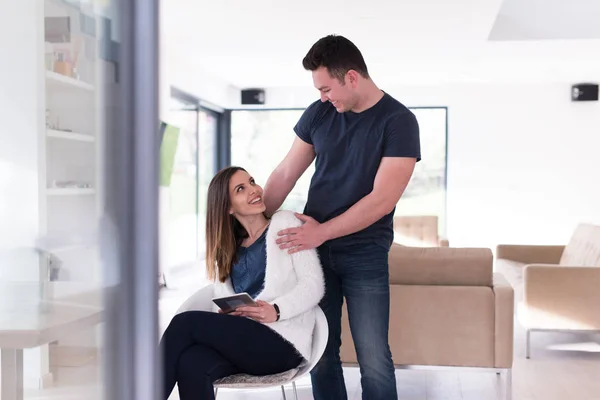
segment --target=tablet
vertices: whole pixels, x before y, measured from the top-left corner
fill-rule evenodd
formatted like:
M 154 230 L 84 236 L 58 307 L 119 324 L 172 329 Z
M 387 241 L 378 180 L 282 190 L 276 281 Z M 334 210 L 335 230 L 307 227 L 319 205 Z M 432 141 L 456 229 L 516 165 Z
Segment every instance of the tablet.
M 237 308 L 243 306 L 259 306 L 252 298 L 248 293 L 243 292 L 235 295 L 217 298 L 213 298 L 212 300 L 224 313 L 228 313 L 233 311 Z

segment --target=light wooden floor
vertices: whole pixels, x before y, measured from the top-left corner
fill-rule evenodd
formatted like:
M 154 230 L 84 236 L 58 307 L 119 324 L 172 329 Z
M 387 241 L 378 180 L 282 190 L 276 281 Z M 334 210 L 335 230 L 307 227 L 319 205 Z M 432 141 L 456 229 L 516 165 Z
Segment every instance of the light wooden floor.
M 516 322 L 515 343 L 515 355 L 513 371 L 513 400 L 600 400 L 600 335 L 580 335 L 549 333 L 533 333 L 532 338 L 532 356 L 530 360 L 525 359 L 524 332 Z M 399 399 L 404 400 L 501 400 L 503 383 L 494 373 L 483 372 L 403 370 L 396 370 Z M 41 391 L 26 390 L 26 400 L 102 400 L 98 393 L 98 368 L 93 365 L 80 368 L 63 368 L 57 372 L 57 387 Z M 196 278 L 187 274 L 174 279 L 175 288 L 161 292 L 160 310 L 161 333 L 177 307 L 195 290 Z M 274 400 L 282 398 L 280 389 L 247 391 L 220 390 L 218 400 Z M 344 368 L 349 400 L 361 400 L 360 376 L 357 368 Z M 297 381 L 299 399 L 304 400 L 312 399 L 309 377 Z M 293 399 L 292 387 L 286 387 L 288 399 Z M 175 391 L 169 400 L 178 400 L 178 395 Z

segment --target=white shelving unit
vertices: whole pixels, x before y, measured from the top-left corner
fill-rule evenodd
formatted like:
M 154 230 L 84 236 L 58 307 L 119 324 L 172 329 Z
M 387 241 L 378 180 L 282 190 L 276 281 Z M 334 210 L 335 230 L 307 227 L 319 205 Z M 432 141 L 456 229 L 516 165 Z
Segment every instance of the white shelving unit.
M 94 9 L 86 9 L 57 0 L 44 0 L 44 23 L 46 27 L 44 40 L 46 128 L 41 137 L 43 159 L 40 183 L 44 202 L 41 212 L 43 232 L 48 239 L 62 247 L 70 247 L 69 238 L 76 236 L 93 236 L 98 224 L 100 206 L 98 189 L 100 160 L 98 133 L 99 122 L 98 118 L 99 98 L 97 90 L 98 39 L 81 30 L 84 25 L 89 24 Z M 58 276 L 59 280 L 82 282 L 96 282 L 100 275 L 96 259 L 90 256 L 90 246 L 74 248 L 77 253 L 65 260 Z
M 57 20 L 52 20 L 51 34 L 45 29 L 44 42 L 39 48 L 46 53 L 42 56 L 45 65 L 41 70 L 44 75 L 45 105 L 46 121 L 44 130 L 40 131 L 40 230 L 44 243 L 52 243 L 43 249 L 59 260 L 60 268 L 55 280 L 101 288 L 101 274 L 97 239 L 102 195 L 100 182 L 101 168 L 100 102 L 97 87 L 99 72 L 98 42 L 100 23 L 96 24 L 96 37 L 81 31 L 81 26 L 89 26 L 90 18 L 94 18 L 93 2 L 82 2 L 75 7 L 59 0 L 43 0 L 45 28 L 50 27 L 48 18 L 68 18 L 68 35 L 56 34 Z M 71 332 L 45 350 L 51 366 L 78 364 L 85 354 L 97 348 L 100 335 L 94 330 Z M 55 292 L 54 296 L 59 297 L 65 294 Z

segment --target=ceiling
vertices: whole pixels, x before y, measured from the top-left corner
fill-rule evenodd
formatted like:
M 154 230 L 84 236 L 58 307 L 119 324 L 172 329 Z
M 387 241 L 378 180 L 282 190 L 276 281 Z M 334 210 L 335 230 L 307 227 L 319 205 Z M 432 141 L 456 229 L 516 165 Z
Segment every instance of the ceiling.
M 565 8 L 563 0 L 372 0 L 305 0 L 296 2 L 276 0 L 168 0 L 163 2 L 162 33 L 169 74 L 193 87 L 194 80 L 203 75 L 239 88 L 312 86 L 310 75 L 302 69 L 301 60 L 313 43 L 319 38 L 331 33 L 344 35 L 354 42 L 362 51 L 372 76 L 379 85 L 417 85 L 453 82 L 520 81 L 591 79 L 600 77 L 600 13 L 594 20 L 588 16 L 600 10 L 600 6 L 589 8 L 589 0 L 569 0 L 569 23 L 556 23 L 563 10 L 547 8 L 552 4 Z M 580 9 L 587 12 L 577 20 Z M 582 23 L 591 27 L 582 28 Z
M 552 40 L 571 39 L 595 39 L 600 38 L 600 1 L 594 0 L 504 0 L 500 9 L 489 38 L 491 40 Z

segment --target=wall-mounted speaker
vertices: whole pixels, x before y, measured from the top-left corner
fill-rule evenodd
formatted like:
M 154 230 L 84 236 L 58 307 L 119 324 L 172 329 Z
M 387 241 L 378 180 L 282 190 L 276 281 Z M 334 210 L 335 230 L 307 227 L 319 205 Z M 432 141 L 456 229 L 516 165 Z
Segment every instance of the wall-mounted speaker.
M 241 92 L 241 105 L 261 105 L 265 104 L 265 91 L 262 89 L 242 89 Z
M 571 93 L 571 97 L 572 101 L 598 101 L 599 97 L 599 85 L 590 83 L 584 83 L 580 84 L 576 84 L 572 86 Z

